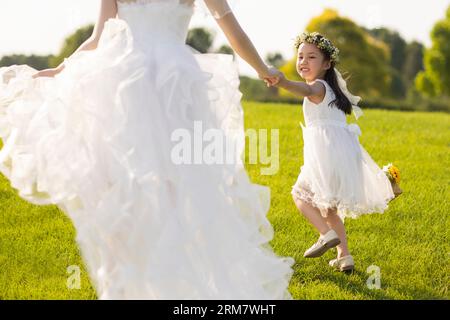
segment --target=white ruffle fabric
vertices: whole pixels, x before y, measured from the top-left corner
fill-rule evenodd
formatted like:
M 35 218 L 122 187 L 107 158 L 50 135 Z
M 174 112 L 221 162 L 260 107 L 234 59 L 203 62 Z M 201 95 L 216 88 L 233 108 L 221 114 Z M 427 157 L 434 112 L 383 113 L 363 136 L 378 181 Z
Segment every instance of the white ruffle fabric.
M 273 228 L 266 216 L 270 205 L 270 190 L 266 187 L 251 183 L 239 156 L 233 164 L 175 165 L 171 158 L 171 133 L 178 128 L 187 129 L 193 135 L 194 121 L 201 121 L 204 129 L 219 128 L 233 143 L 241 156 L 245 142 L 237 67 L 231 56 L 214 54 L 194 55 L 182 40 L 192 11 L 173 2 L 122 8 L 117 19 L 107 20 L 98 49 L 75 54 L 66 63 L 65 69 L 54 78 L 30 78 L 37 71 L 27 66 L 13 66 L 0 69 L 0 136 L 4 143 L 0 156 L 0 169 L 23 198 L 34 204 L 56 204 L 71 218 L 77 231 L 76 239 L 99 299 L 293 299 L 287 288 L 292 274 L 293 258 L 276 256 L 268 242 L 273 238 Z M 152 33 L 146 24 L 159 24 L 159 28 Z
M 326 94 L 323 101 L 319 104 L 311 103 L 306 97 L 303 108 L 306 126 L 301 123 L 304 145 L 303 153 L 304 157 L 304 163 L 300 169 L 300 173 L 291 191 L 292 195 L 311 204 L 320 210 L 322 216 L 326 217 L 329 209 L 337 209 L 338 214 L 343 222 L 346 217 L 357 218 L 363 214 L 376 213 L 383 213 L 388 207 L 389 202 L 395 197 L 389 179 L 360 143 L 359 138 L 361 131 L 360 127 L 354 123 L 348 124 L 344 113 L 335 107 L 330 107 L 329 104 L 335 97 L 330 86 L 325 81 L 321 80 L 326 87 Z

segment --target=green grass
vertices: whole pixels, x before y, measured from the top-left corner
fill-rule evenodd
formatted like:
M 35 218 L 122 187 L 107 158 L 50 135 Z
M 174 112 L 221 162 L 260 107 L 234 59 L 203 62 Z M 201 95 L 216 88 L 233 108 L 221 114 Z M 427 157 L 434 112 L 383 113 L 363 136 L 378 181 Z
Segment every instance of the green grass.
M 380 166 L 393 161 L 401 170 L 401 186 L 405 193 L 390 204 L 388 210 L 383 214 L 366 215 L 356 219 L 346 219 L 350 250 L 355 258 L 356 270 L 351 276 L 331 270 L 328 266 L 328 260 L 334 258 L 335 252 L 331 250 L 319 259 L 303 259 L 303 253 L 317 238 L 318 234 L 299 213 L 292 201 L 290 190 L 296 179 L 302 162 L 302 136 L 298 121 L 303 120 L 300 106 L 244 102 L 246 128 L 262 129 L 279 129 L 280 165 L 279 170 L 275 175 L 265 176 L 260 174 L 261 165 L 246 165 L 253 182 L 269 186 L 272 194 L 271 208 L 267 216 L 275 228 L 275 235 L 271 245 L 280 256 L 291 256 L 295 258 L 294 273 L 289 289 L 295 299 L 449 299 L 450 211 L 449 191 L 450 175 L 450 115 L 442 113 L 412 113 L 378 110 L 364 110 L 365 114 L 357 121 L 362 131 L 360 142 Z M 0 299 L 95 299 L 96 295 L 89 281 L 74 239 L 75 231 L 69 219 L 55 206 L 35 206 L 21 199 L 5 177 L 0 175 Z M 81 289 L 69 290 L 66 285 L 68 274 L 66 270 L 69 265 L 81 266 Z M 366 271 L 370 265 L 377 265 L 381 271 L 381 288 L 373 291 L 367 287 L 366 282 L 370 275 Z M 348 121 L 355 122 L 352 115 Z

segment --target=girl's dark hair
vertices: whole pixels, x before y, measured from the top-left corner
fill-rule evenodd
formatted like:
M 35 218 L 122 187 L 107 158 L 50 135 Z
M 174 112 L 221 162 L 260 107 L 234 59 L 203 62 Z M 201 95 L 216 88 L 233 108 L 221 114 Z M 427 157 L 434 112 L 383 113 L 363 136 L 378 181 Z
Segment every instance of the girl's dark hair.
M 325 80 L 333 90 L 335 94 L 336 99 L 330 102 L 329 106 L 332 106 L 334 103 L 338 109 L 342 110 L 346 114 L 351 114 L 352 110 L 352 105 L 348 98 L 344 94 L 340 88 L 338 82 L 336 73 L 334 69 L 335 65 L 335 62 L 331 62 L 331 67 L 327 71 L 325 75 Z M 322 50 L 321 50 L 327 59 L 331 59 L 328 53 Z

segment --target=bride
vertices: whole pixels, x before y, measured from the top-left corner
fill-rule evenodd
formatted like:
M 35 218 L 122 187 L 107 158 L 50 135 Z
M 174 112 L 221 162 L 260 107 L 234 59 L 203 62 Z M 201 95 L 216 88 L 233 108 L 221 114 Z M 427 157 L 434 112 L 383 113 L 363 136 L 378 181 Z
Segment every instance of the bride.
M 291 299 L 288 286 L 292 273 L 293 258 L 276 256 L 269 244 L 273 236 L 273 228 L 266 217 L 270 199 L 269 188 L 251 183 L 241 159 L 245 141 L 237 68 L 231 56 L 216 54 L 196 54 L 185 44 L 189 23 L 194 11 L 194 0 L 101 0 L 101 11 L 92 36 L 57 68 L 38 71 L 26 65 L 0 68 L 0 135 L 4 144 L 0 154 L 0 169 L 23 199 L 38 205 L 55 204 L 70 217 L 77 231 L 76 240 L 99 299 Z M 176 164 L 173 158 L 173 132 L 179 128 L 195 136 L 194 123 L 199 123 L 206 129 L 220 129 L 227 140 L 231 140 L 237 151 L 233 164 Z M 277 83 L 278 71 L 267 67 L 240 26 L 225 0 L 204 0 L 235 51 L 257 71 L 260 78 L 270 84 Z

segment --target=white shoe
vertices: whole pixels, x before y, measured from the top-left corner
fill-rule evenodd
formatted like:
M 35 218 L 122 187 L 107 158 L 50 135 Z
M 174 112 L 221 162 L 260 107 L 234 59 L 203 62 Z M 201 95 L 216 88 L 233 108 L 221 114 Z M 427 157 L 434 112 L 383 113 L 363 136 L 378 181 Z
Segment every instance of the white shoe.
M 322 236 L 320 236 L 317 242 L 307 250 L 305 251 L 304 256 L 304 257 L 309 258 L 319 257 L 323 255 L 326 251 L 340 244 L 340 240 L 337 234 L 334 230 L 332 230 L 332 229 Z
M 339 269 L 341 272 L 346 271 L 350 271 L 354 270 L 354 260 L 352 256 L 351 255 L 347 255 L 340 258 L 334 259 L 330 261 L 329 260 L 329 265 L 332 267 Z

